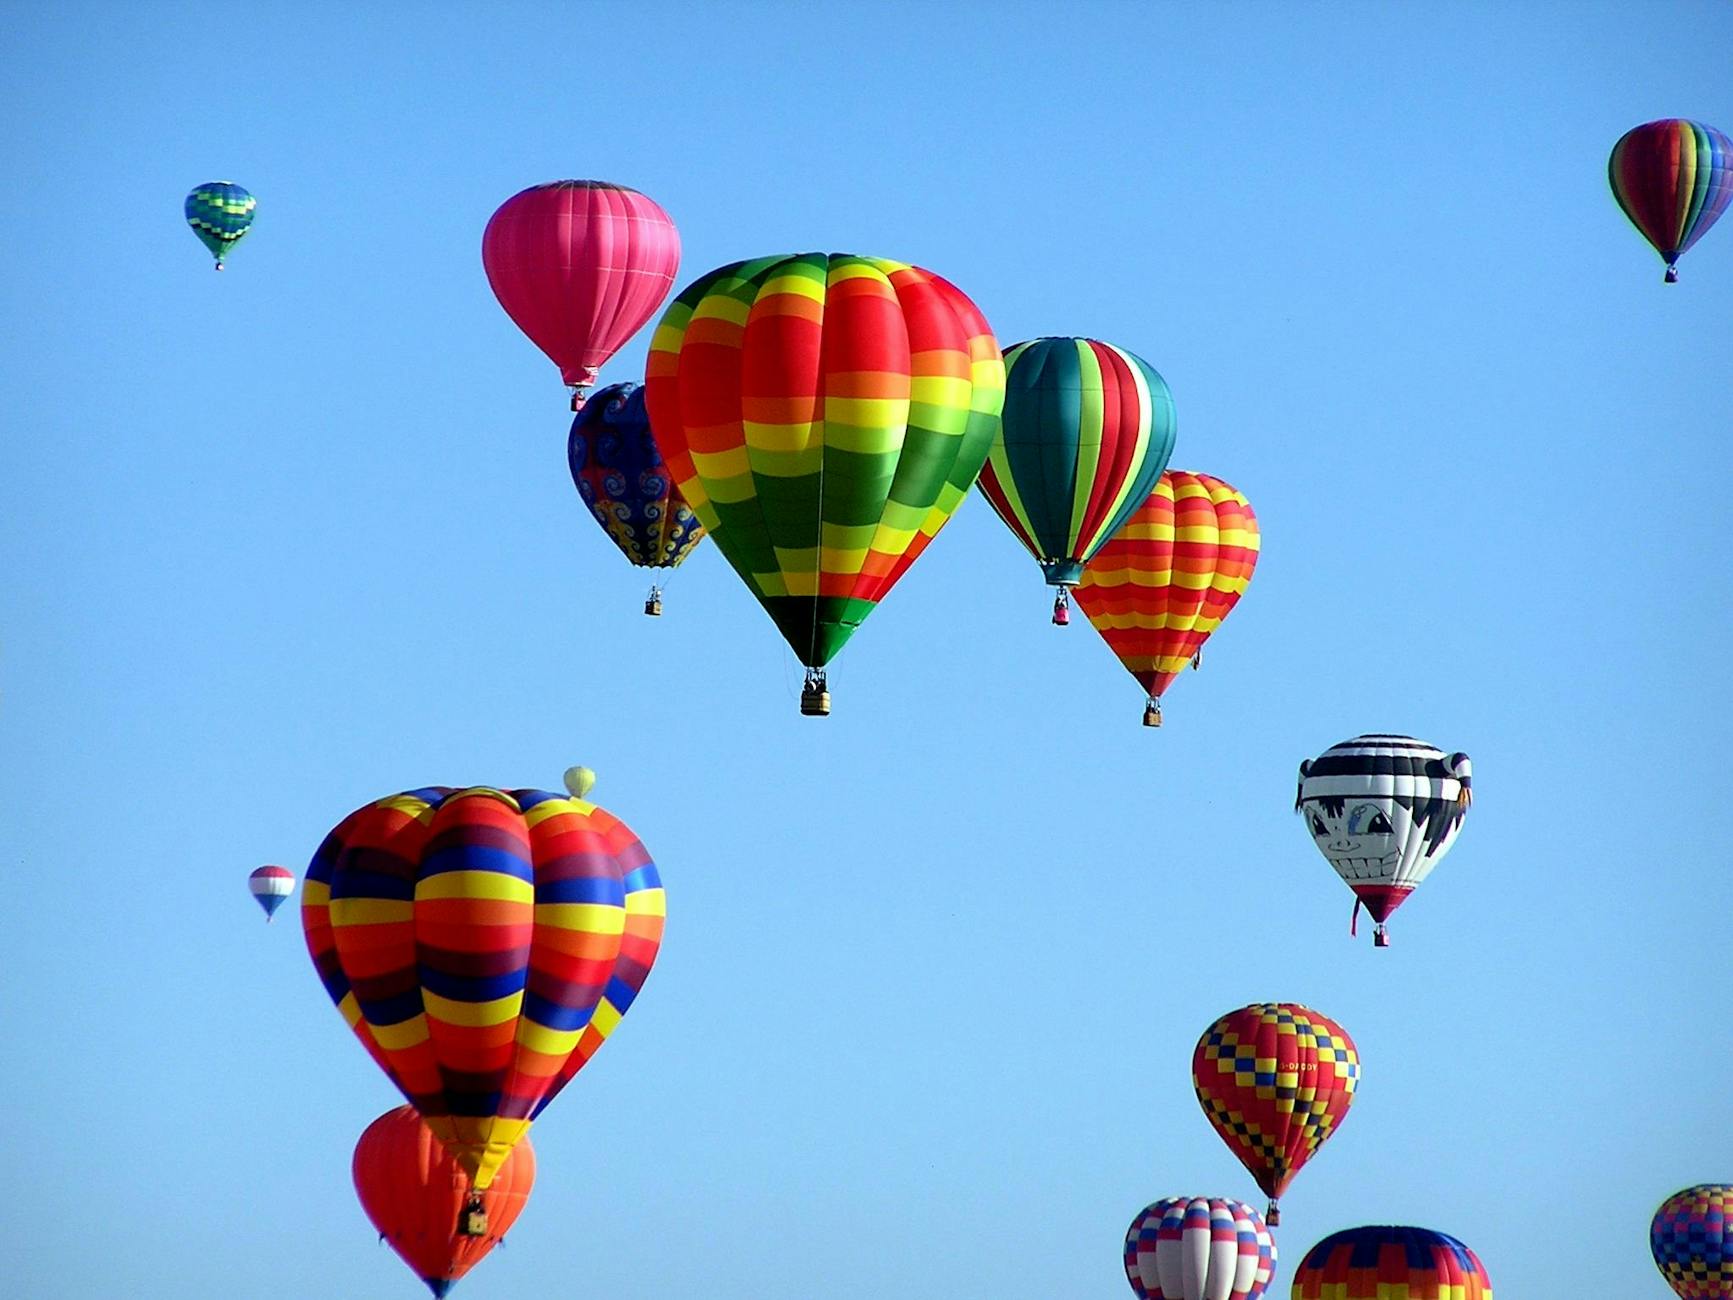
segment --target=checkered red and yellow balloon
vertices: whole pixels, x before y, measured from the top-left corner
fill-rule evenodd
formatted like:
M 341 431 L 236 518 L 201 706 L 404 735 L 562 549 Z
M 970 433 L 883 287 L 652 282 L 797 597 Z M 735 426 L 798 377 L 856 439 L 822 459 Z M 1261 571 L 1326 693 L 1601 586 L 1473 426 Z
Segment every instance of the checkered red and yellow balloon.
M 1350 1107 L 1360 1074 L 1358 1051 L 1342 1026 L 1301 1004 L 1261 1002 L 1224 1015 L 1206 1030 L 1194 1050 L 1192 1069 L 1194 1088 L 1207 1118 L 1271 1200 L 1266 1218 L 1271 1227 L 1280 1224 L 1276 1201 L 1298 1171 L 1338 1127 Z

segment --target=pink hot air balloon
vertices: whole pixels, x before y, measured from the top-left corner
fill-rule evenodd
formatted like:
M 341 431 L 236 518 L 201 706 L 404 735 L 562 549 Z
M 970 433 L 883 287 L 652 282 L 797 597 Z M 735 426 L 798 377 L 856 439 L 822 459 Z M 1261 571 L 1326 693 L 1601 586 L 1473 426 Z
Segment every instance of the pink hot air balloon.
M 508 199 L 490 218 L 482 239 L 482 257 L 489 283 L 500 303 L 520 329 L 559 366 L 564 382 L 573 389 L 573 410 L 581 408 L 585 391 L 596 382 L 598 371 L 659 308 L 672 287 L 679 263 L 680 241 L 675 226 L 659 204 L 633 189 L 597 181 L 569 180 L 533 186 Z

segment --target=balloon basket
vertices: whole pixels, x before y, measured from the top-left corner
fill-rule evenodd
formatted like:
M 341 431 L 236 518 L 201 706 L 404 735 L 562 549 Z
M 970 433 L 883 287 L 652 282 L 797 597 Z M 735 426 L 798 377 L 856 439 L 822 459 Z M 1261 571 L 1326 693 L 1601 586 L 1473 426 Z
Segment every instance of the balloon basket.
M 659 618 L 662 614 L 662 597 L 659 589 L 652 588 L 644 603 L 644 615 Z
M 1671 284 L 1678 282 L 1678 273 L 1676 267 L 1669 265 L 1666 270 L 1664 278 L 1664 283 Z
M 1374 929 L 1374 948 L 1389 948 L 1390 942 L 1386 928 L 1383 923 L 1379 923 Z
M 823 672 L 809 671 L 801 695 L 800 710 L 803 716 L 828 716 L 831 708 L 830 697 Z
M 472 1237 L 486 1236 L 488 1228 L 488 1218 L 480 1196 L 474 1196 L 467 1202 L 459 1218 L 458 1230 L 461 1235 Z
M 1268 1205 L 1265 1217 L 1266 1224 L 1271 1227 L 1275 1227 L 1280 1225 L 1280 1213 L 1276 1201 L 1272 1199 Z
M 1069 597 L 1069 592 L 1067 588 L 1061 587 L 1055 598 L 1052 613 L 1052 624 L 1056 626 L 1067 626 L 1070 620 Z
M 1143 715 L 1143 723 L 1145 727 L 1159 728 L 1162 724 L 1162 715 L 1159 702 L 1152 699 L 1146 705 Z

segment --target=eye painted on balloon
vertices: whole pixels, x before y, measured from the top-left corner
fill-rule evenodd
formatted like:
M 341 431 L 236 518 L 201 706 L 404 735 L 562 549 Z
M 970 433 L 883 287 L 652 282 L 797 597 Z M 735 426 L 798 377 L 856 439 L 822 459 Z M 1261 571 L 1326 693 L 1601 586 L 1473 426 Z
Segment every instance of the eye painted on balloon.
M 1350 814 L 1346 830 L 1350 835 L 1388 835 L 1394 833 L 1391 824 L 1386 816 L 1376 805 L 1363 803 L 1355 807 Z
M 1322 838 L 1330 834 L 1329 829 L 1315 812 L 1310 818 L 1312 832 L 1315 837 Z

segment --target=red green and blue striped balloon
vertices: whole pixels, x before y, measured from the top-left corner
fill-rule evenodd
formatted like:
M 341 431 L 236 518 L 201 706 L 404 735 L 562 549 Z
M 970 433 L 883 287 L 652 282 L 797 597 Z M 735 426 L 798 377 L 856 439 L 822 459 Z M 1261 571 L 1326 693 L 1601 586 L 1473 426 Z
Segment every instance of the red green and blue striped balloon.
M 1080 582 L 1085 564 L 1150 496 L 1167 465 L 1174 446 L 1176 423 L 1173 399 L 1161 375 L 1140 357 L 1111 344 L 1084 338 L 1042 338 L 1015 345 L 1005 353 L 1006 389 L 1000 429 L 980 478 L 980 488 L 1000 517 L 1040 564 L 1048 584 L 1068 588 Z
M 1683 119 L 1662 119 L 1634 128 L 1619 139 L 1609 159 L 1609 179 L 1614 195 L 1626 215 L 1663 258 L 1666 265 L 1665 283 L 1677 282 L 1677 259 L 1700 239 L 1733 201 L 1733 176 L 1729 172 L 1733 149 L 1728 137 L 1715 128 Z
M 655 865 L 636 836 L 616 817 L 585 800 L 540 791 L 439 787 L 393 795 L 351 813 L 321 844 L 306 873 L 301 914 L 309 950 L 327 992 L 368 1050 L 482 1192 L 533 1121 L 597 1050 L 633 1003 L 657 955 L 663 930 L 664 895 Z

